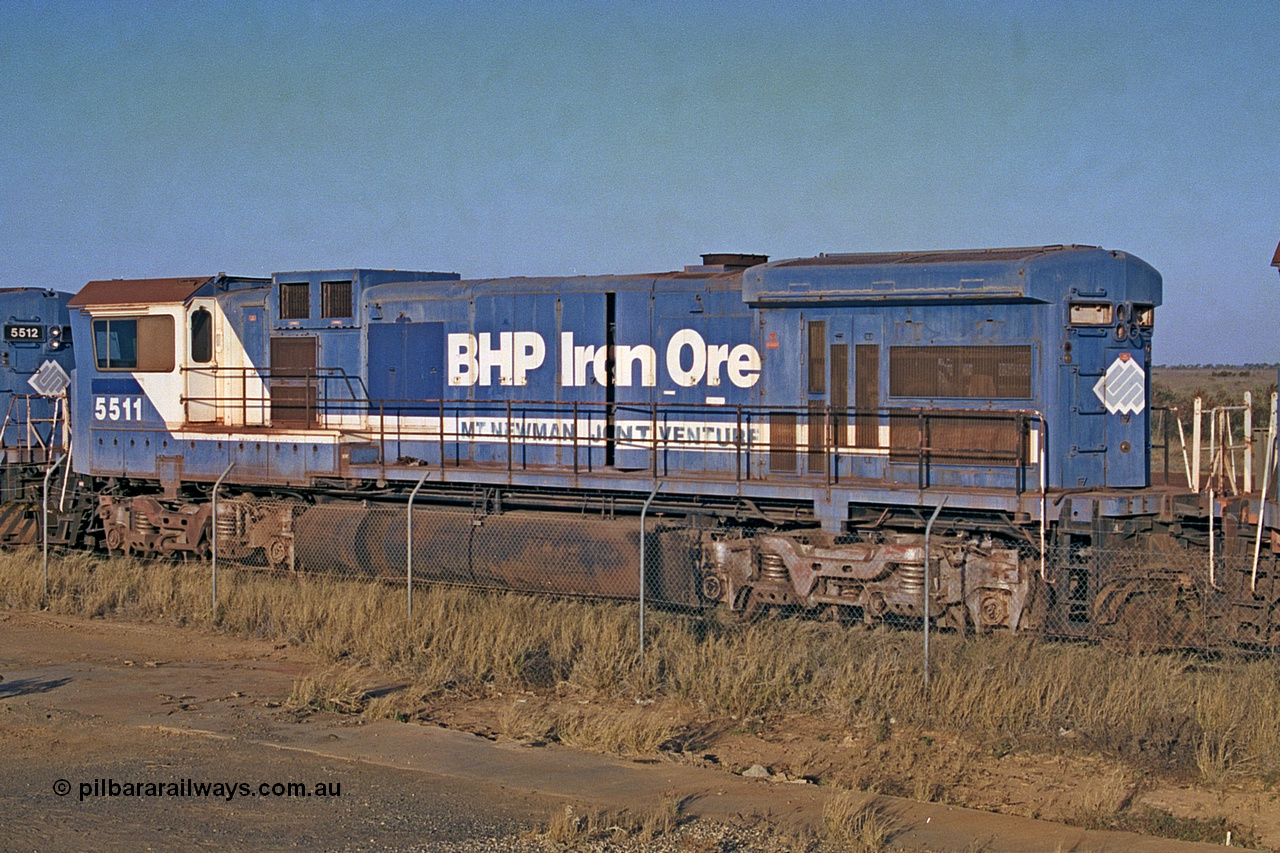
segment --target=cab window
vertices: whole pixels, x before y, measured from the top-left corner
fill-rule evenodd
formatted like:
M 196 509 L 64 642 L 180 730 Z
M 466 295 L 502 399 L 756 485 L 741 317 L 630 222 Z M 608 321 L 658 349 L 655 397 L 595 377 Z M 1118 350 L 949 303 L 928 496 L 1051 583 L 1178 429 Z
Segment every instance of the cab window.
M 100 371 L 168 372 L 175 367 L 174 321 L 171 316 L 157 315 L 126 318 L 94 319 L 92 324 L 96 365 Z
M 1113 320 L 1113 306 L 1109 303 L 1096 303 L 1074 302 L 1069 304 L 1069 321 L 1071 325 L 1110 325 Z
M 191 344 L 190 349 L 192 361 L 196 363 L 210 363 L 213 359 L 213 318 L 211 313 L 205 308 L 201 308 L 191 314 Z

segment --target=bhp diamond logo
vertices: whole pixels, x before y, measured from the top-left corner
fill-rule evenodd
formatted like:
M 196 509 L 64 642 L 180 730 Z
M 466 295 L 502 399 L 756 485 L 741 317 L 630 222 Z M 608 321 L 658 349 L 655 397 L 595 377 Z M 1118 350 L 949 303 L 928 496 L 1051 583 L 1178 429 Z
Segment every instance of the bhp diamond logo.
M 70 384 L 70 377 L 60 365 L 51 360 L 46 360 L 38 370 L 28 379 L 28 383 L 42 396 L 56 396 L 62 393 Z
M 1111 365 L 1105 374 L 1092 388 L 1109 413 L 1140 413 L 1145 407 L 1145 373 L 1139 364 L 1127 353 L 1122 353 Z

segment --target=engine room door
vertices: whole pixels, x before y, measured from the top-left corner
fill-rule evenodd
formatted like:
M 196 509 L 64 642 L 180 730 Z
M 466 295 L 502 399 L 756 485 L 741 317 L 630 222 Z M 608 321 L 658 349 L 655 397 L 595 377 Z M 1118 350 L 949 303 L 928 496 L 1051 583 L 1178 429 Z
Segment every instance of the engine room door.
M 316 337 L 282 337 L 271 338 L 271 421 L 273 426 L 291 428 L 313 428 L 318 423 L 318 400 L 316 375 L 318 346 Z
M 233 359 L 228 351 L 220 354 L 225 366 L 240 368 L 225 375 L 220 394 L 225 401 L 224 422 L 262 426 L 269 418 L 269 402 L 264 367 L 268 364 L 267 341 L 264 319 L 266 315 L 265 305 L 243 305 L 240 312 L 239 342 L 231 335 L 226 336 L 230 346 L 238 346 L 239 350 Z
M 877 476 L 877 468 L 882 462 L 878 450 L 888 444 L 888 423 L 882 414 L 881 352 L 883 340 L 883 318 L 878 314 L 859 313 L 854 316 L 854 387 L 853 446 L 859 451 L 854 458 L 857 465 L 856 476 Z
M 833 465 L 837 464 L 841 450 L 852 446 L 852 424 L 849 416 L 850 394 L 850 345 L 852 327 L 848 316 L 836 314 L 807 320 L 805 325 L 806 351 L 807 411 L 805 418 L 807 471 L 811 474 L 827 472 L 836 475 L 840 473 Z
M 445 348 L 444 324 L 439 322 L 411 322 L 398 320 L 392 323 L 377 323 L 368 325 L 368 364 L 370 409 L 374 412 L 383 411 L 387 416 L 428 414 L 437 412 L 439 400 L 443 397 L 445 367 L 442 358 Z

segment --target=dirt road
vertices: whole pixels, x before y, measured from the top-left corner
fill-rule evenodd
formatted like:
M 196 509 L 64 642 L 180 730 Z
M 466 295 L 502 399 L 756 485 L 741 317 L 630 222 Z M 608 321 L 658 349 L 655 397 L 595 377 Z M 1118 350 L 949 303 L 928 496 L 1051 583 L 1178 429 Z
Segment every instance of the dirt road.
M 726 772 L 662 761 L 633 762 L 560 748 L 496 742 L 446 729 L 289 710 L 282 705 L 296 680 L 318 669 L 320 663 L 296 648 L 157 625 L 88 620 L 6 611 L 0 615 L 0 844 L 3 850 L 296 849 L 389 851 L 550 849 L 533 831 L 563 809 L 613 809 L 651 815 L 678 801 L 684 826 L 674 835 L 643 843 L 634 836 L 591 849 L 799 849 L 796 839 L 818 833 L 830 789 L 750 780 Z M 1210 846 L 1083 830 L 1033 820 L 881 796 L 876 808 L 892 822 L 891 845 L 928 851 L 1209 850 Z

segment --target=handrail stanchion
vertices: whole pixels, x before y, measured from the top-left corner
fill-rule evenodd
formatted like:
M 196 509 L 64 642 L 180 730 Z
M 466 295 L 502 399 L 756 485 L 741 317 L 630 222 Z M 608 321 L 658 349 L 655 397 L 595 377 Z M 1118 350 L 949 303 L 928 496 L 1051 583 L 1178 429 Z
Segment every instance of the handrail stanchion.
M 656 402 L 652 404 L 652 413 L 650 421 L 651 434 L 653 450 L 652 455 L 652 475 L 656 478 L 658 475 L 658 431 L 657 427 L 658 417 L 658 405 Z M 664 472 L 666 470 L 664 454 Z
M 923 409 L 917 409 L 917 428 L 918 432 L 917 463 L 918 467 L 917 474 L 917 485 L 920 490 L 926 488 L 925 477 L 925 460 L 926 450 L 925 427 L 925 418 Z
M 442 396 L 438 402 L 438 410 L 439 426 L 438 430 L 439 438 L 439 445 L 440 465 L 442 480 L 444 476 L 447 447 L 445 437 L 445 413 L 444 400 Z

